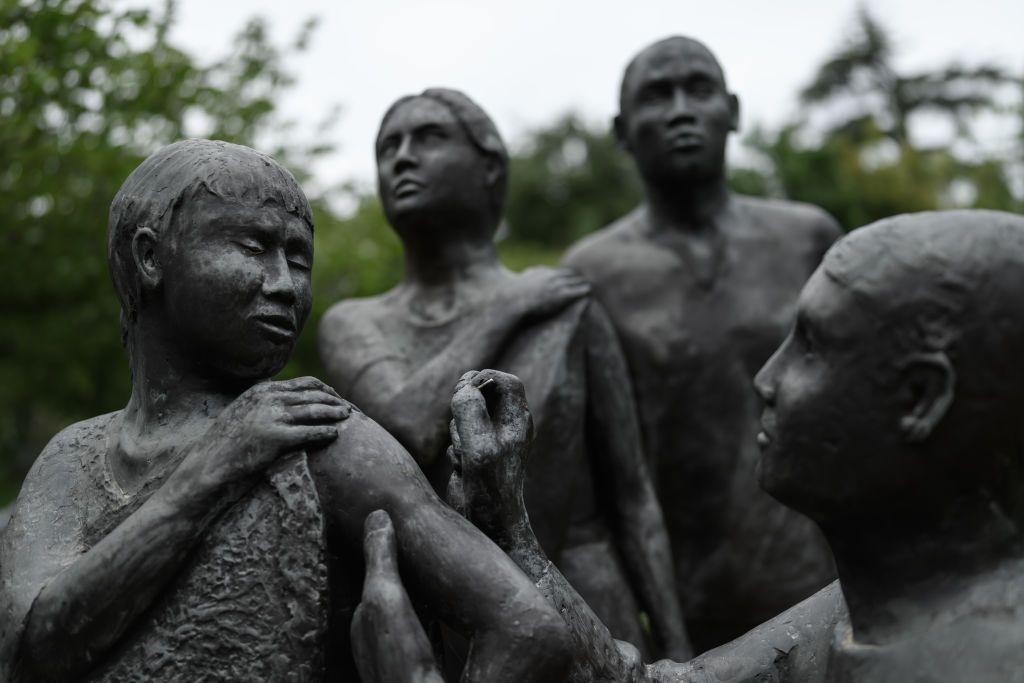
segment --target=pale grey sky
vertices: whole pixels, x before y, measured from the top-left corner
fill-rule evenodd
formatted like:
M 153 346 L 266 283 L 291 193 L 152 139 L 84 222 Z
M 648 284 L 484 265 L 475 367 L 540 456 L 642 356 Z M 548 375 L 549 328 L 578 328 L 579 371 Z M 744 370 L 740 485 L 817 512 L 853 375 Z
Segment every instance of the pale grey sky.
M 268 18 L 276 41 L 292 38 L 305 18 L 313 14 L 322 19 L 310 50 L 292 63 L 300 81 L 280 108 L 308 135 L 334 102 L 343 105 L 342 119 L 332 135 L 339 150 L 315 169 L 321 183 L 357 178 L 369 184 L 374 178 L 373 142 L 382 113 L 397 97 L 437 85 L 462 89 L 490 112 L 508 142 L 514 143 L 524 130 L 547 123 L 564 111 L 575 110 L 596 123 L 607 121 L 615 113 L 618 82 L 627 60 L 644 46 L 667 35 L 686 34 L 704 41 L 720 57 L 731 88 L 742 97 L 743 124 L 778 124 L 794 114 L 797 92 L 824 58 L 850 30 L 858 4 L 855 0 L 637 0 L 613 2 L 600 0 L 290 0 L 180 0 L 175 38 L 201 57 L 210 59 L 222 53 L 245 19 L 257 13 Z M 899 66 L 911 69 L 958 59 L 969 63 L 989 59 L 1024 72 L 1024 0 L 869 0 L 866 4 L 896 35 L 900 49 Z

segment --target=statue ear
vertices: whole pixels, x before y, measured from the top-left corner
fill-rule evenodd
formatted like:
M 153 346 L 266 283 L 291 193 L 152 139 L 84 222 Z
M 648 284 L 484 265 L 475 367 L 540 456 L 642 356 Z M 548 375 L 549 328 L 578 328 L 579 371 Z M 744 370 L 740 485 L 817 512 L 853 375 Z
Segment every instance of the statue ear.
M 728 93 L 729 101 L 731 121 L 730 131 L 736 132 L 739 130 L 740 114 L 740 102 L 738 96 L 732 93 Z
M 629 153 L 632 153 L 628 142 L 625 119 L 621 113 L 613 117 L 613 128 L 616 139 L 620 148 Z
M 159 285 L 162 278 L 162 269 L 159 259 L 159 248 L 160 244 L 158 235 L 149 227 L 139 227 L 132 238 L 131 251 L 141 285 L 143 289 L 152 289 Z
M 905 411 L 900 420 L 900 430 L 906 443 L 918 443 L 928 438 L 949 410 L 954 398 L 956 377 L 955 371 L 945 353 L 940 352 L 914 354 L 904 367 L 902 374 L 900 391 L 903 397 Z

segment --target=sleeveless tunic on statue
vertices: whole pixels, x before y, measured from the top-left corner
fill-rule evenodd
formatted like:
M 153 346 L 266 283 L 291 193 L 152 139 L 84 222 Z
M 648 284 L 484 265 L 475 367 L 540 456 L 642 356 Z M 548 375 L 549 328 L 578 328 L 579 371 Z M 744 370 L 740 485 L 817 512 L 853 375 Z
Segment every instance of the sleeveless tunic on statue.
M 85 681 L 277 681 L 298 683 L 324 680 L 324 643 L 328 622 L 328 584 L 325 557 L 324 520 L 305 454 L 296 454 L 276 464 L 246 494 L 211 523 L 198 544 L 150 608 L 140 616 L 123 639 L 103 658 Z M 148 483 L 139 494 L 129 497 L 120 490 L 107 468 L 105 448 L 96 448 L 83 453 L 83 461 L 97 492 L 85 513 L 86 546 L 93 546 L 143 503 L 162 480 L 161 476 Z

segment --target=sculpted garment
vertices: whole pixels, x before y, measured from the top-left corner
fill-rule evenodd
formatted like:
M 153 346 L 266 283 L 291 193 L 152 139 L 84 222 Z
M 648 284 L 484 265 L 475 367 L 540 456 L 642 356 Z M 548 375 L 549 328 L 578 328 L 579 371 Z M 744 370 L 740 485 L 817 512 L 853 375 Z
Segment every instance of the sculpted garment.
M 523 327 L 504 348 L 494 368 L 520 376 L 524 383 L 536 430 L 523 494 L 533 527 L 543 549 L 617 637 L 642 644 L 645 637 L 638 622 L 638 604 L 613 541 L 607 513 L 599 504 L 594 458 L 587 442 L 588 382 L 586 335 L 607 334 L 614 343 L 614 336 L 603 312 L 588 301 L 576 302 L 559 313 Z M 357 319 L 360 325 L 346 325 L 349 334 L 359 334 L 345 343 L 348 356 L 358 355 L 363 368 L 388 359 L 400 358 L 410 367 L 418 367 L 439 354 L 458 333 L 475 322 L 473 307 L 441 323 L 426 324 L 394 311 L 391 292 L 378 297 L 344 302 L 346 319 Z M 437 490 L 443 493 L 452 469 L 442 453 L 424 471 Z M 345 396 L 351 386 L 335 386 Z
M 644 207 L 573 246 L 564 262 L 592 282 L 596 298 L 604 305 L 620 339 L 633 382 L 644 441 L 671 540 L 679 595 L 696 651 L 728 641 L 813 593 L 834 578 L 831 555 L 815 524 L 777 502 L 761 490 L 756 472 L 760 405 L 752 387 L 752 378 L 783 340 L 793 320 L 798 293 L 838 231 L 832 219 L 814 207 L 733 196 L 722 224 L 713 277 L 703 279 L 683 241 L 652 235 Z
M 324 681 L 324 642 L 328 624 L 324 526 L 319 499 L 303 453 L 282 460 L 212 524 L 159 597 L 85 679 L 89 681 Z M 106 535 L 146 500 L 178 462 L 172 462 L 133 496 L 122 491 L 108 469 L 107 454 L 119 431 L 119 412 L 74 424 L 54 438 L 37 460 L 23 486 L 14 515 L 0 547 L 0 680 L 18 680 L 18 674 L 7 670 L 32 603 L 42 586 Z M 27 546 L 46 557 L 31 570 L 24 552 Z

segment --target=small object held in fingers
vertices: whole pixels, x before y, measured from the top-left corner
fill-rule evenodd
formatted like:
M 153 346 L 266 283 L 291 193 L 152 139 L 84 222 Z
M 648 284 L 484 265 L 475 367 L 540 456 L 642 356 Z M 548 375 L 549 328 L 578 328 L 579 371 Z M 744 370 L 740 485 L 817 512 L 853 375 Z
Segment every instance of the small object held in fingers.
M 494 383 L 494 379 L 492 378 L 488 378 L 475 387 L 479 390 L 480 390 L 489 385 Z

